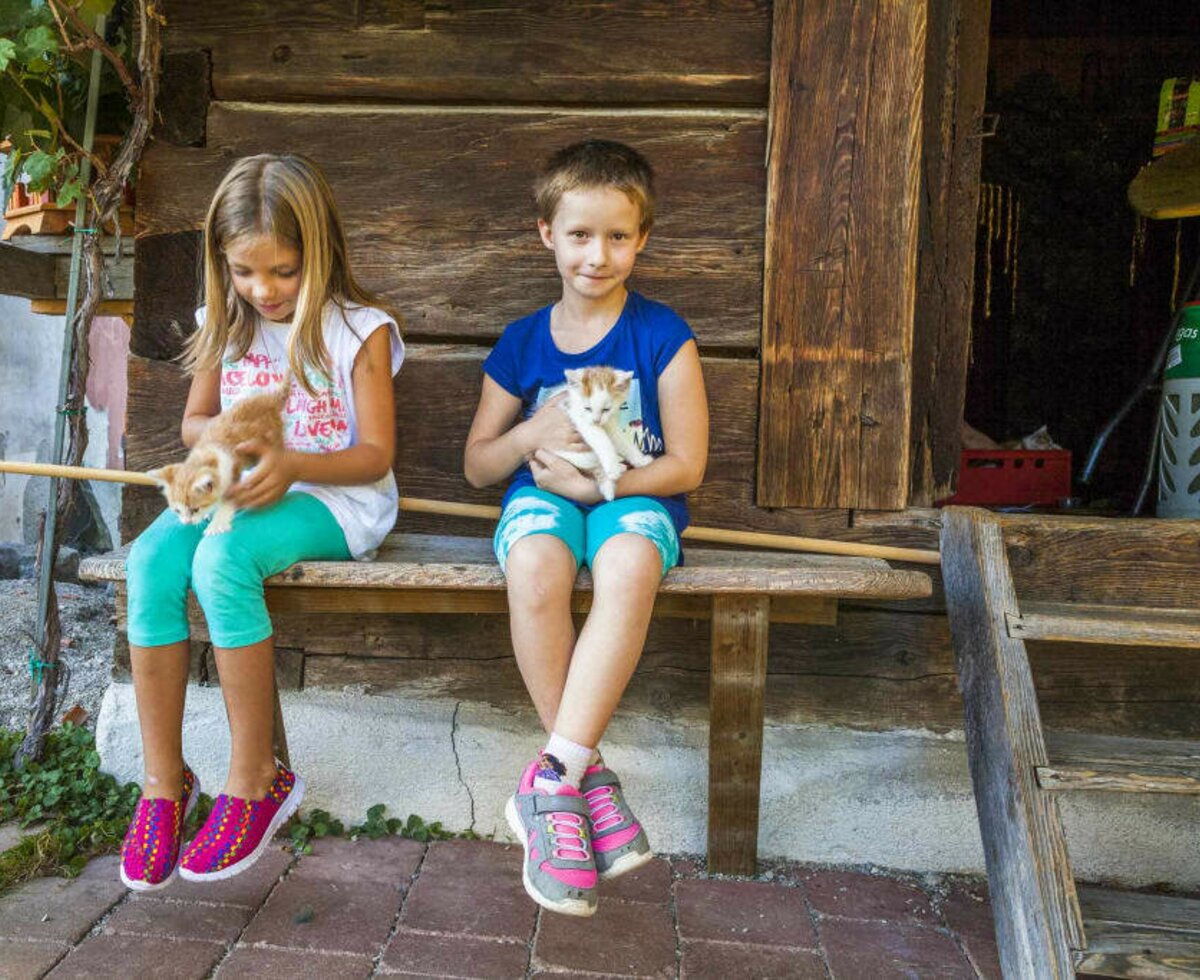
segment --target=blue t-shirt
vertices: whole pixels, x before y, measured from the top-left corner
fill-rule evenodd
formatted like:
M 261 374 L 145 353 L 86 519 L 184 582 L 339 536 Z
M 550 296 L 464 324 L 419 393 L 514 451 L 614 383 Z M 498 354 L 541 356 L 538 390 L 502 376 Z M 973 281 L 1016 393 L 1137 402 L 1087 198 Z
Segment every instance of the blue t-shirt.
M 581 353 L 567 354 L 557 348 L 550 331 L 550 305 L 508 325 L 482 366 L 485 373 L 509 393 L 521 399 L 523 418 L 529 418 L 545 400 L 564 388 L 566 369 L 601 365 L 634 372 L 628 394 L 620 409 L 621 424 L 629 430 L 642 451 L 651 456 L 661 456 L 665 451 L 659 408 L 657 380 L 681 347 L 694 336 L 684 319 L 668 307 L 630 291 L 621 315 L 605 336 L 593 347 Z M 656 497 L 670 514 L 678 532 L 688 525 L 688 511 L 684 493 L 668 497 Z M 505 505 L 518 488 L 536 485 L 528 465 L 523 463 L 513 476 L 504 497 Z M 586 511 L 592 506 L 580 505 Z

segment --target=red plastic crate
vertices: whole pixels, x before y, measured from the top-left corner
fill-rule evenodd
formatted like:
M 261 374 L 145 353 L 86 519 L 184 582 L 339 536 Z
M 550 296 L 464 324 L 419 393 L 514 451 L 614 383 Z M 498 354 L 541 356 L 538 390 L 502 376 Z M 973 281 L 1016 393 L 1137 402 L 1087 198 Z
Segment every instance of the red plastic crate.
M 957 493 L 940 504 L 984 505 L 991 506 L 1052 505 L 1071 495 L 1071 454 L 1069 450 L 962 450 Z

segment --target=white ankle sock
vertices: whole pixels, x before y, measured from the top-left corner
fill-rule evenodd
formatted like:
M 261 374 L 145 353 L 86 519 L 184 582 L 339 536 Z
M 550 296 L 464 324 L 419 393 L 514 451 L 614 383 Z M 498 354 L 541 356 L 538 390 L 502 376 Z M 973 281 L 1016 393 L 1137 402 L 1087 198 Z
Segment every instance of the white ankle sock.
M 540 766 L 534 779 L 534 788 L 555 794 L 563 786 L 570 786 L 578 791 L 586 769 L 591 763 L 595 753 L 594 749 L 580 745 L 557 734 L 552 733 L 541 756 L 550 764 L 544 766 Z

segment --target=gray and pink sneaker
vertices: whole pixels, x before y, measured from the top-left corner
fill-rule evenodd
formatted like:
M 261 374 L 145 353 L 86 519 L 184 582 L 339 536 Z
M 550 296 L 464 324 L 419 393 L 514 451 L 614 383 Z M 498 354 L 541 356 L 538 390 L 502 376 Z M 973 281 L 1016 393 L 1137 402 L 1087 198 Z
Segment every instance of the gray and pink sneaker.
M 507 802 L 505 812 L 510 827 L 524 847 L 523 884 L 530 897 L 544 908 L 567 915 L 592 916 L 597 905 L 597 870 L 591 847 L 587 804 L 580 791 L 565 785 L 555 795 L 533 787 L 533 782 L 541 760 L 531 763 L 523 772 L 517 791 Z
M 633 814 L 623 795 L 619 779 L 614 772 L 602 765 L 592 765 L 586 771 L 580 787 L 588 809 L 596 869 L 600 878 L 611 879 L 642 866 L 653 859 L 653 855 L 644 829 Z

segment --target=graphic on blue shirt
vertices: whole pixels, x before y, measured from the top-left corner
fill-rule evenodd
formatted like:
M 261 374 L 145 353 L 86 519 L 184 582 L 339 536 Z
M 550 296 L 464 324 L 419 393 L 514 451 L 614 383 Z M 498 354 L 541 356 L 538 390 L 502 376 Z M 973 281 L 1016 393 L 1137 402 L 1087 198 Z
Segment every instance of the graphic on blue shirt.
M 694 337 L 686 322 L 666 305 L 652 301 L 631 290 L 620 317 L 606 335 L 591 348 L 578 354 L 559 351 L 550 332 L 550 305 L 509 324 L 484 362 L 483 371 L 505 390 L 521 400 L 523 417 L 529 418 L 545 400 L 564 388 L 564 370 L 602 365 L 633 372 L 629 393 L 621 407 L 621 421 L 631 432 L 642 451 L 654 457 L 666 451 L 658 403 L 658 379 L 682 346 Z M 681 532 L 688 524 L 688 513 L 684 494 L 658 498 Z M 505 504 L 519 487 L 536 485 L 527 465 L 522 465 L 513 475 L 504 499 Z

